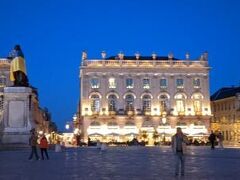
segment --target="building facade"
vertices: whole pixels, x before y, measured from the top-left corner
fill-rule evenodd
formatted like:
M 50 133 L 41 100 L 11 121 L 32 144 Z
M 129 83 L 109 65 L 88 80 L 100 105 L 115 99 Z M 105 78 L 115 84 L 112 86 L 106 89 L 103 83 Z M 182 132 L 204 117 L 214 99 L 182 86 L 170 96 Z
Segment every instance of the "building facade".
M 213 115 L 212 119 L 211 120 L 211 128 L 215 133 L 220 132 L 223 134 L 225 142 L 231 144 L 238 144 L 240 141 L 240 87 L 225 87 L 220 89 L 211 96 L 211 107 Z
M 211 113 L 209 91 L 209 70 L 207 53 L 204 53 L 199 59 L 193 60 L 189 60 L 189 54 L 182 60 L 174 58 L 172 53 L 165 57 L 159 56 L 154 53 L 150 56 L 142 56 L 138 53 L 133 56 L 125 56 L 121 52 L 117 56 L 107 57 L 105 52 L 101 53 L 103 59 L 88 59 L 86 51 L 82 53 L 82 63 L 80 69 L 80 88 L 81 129 L 85 142 L 89 138 L 104 141 L 113 141 L 124 142 L 136 137 L 149 143 L 163 140 L 170 141 L 170 138 L 175 132 L 176 127 L 181 127 L 186 134 L 190 136 L 203 136 L 208 133 L 210 122 Z

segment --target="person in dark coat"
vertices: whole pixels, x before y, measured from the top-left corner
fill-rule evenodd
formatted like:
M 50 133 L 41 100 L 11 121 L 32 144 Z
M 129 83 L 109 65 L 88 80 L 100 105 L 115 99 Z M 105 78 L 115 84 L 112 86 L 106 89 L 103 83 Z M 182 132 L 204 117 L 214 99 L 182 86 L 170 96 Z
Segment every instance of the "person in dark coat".
M 212 130 L 211 133 L 208 139 L 209 139 L 209 140 L 211 144 L 211 149 L 214 150 L 215 146 L 216 136 L 213 132 Z
M 39 160 L 39 157 L 37 151 L 37 142 L 38 138 L 35 132 L 35 130 L 31 130 L 31 135 L 29 139 L 29 144 L 31 147 L 31 151 L 30 155 L 28 159 L 30 160 L 34 157 L 32 156 L 35 155 L 36 160 Z
M 186 135 L 184 135 L 181 128 L 179 126 L 177 129 L 177 133 L 173 136 L 172 137 L 172 149 L 175 156 L 175 176 L 178 176 L 179 174 L 179 169 L 181 173 L 181 176 L 184 176 L 185 166 L 185 158 L 187 147 L 185 146 L 189 143 Z

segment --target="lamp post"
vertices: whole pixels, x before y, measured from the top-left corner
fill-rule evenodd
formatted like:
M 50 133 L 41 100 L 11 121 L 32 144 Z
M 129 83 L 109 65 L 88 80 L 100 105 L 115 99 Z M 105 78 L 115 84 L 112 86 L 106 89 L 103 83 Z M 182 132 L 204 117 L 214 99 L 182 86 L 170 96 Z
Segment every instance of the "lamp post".
M 77 115 L 75 113 L 72 118 L 73 118 L 73 120 L 74 128 L 78 128 L 77 125 Z
M 164 131 L 163 136 L 164 134 L 163 139 L 164 144 L 165 142 L 165 127 L 166 121 L 166 117 L 162 117 L 162 122 L 164 127 Z
M 79 122 L 78 118 L 76 114 L 74 114 L 72 118 L 73 119 L 73 123 L 74 127 L 73 125 L 74 130 L 73 128 L 73 133 L 76 139 L 76 145 L 79 146 L 80 144 L 80 139 L 81 131 L 79 127 Z

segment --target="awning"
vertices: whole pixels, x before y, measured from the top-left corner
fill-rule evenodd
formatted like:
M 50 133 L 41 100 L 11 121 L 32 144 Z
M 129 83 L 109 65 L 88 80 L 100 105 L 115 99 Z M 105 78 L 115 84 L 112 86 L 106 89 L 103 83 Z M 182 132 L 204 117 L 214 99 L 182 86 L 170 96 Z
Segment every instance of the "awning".
M 93 133 L 91 134 L 87 135 L 89 136 L 104 136 L 102 134 L 98 133 Z
M 119 136 L 119 134 L 117 133 L 108 133 L 110 134 L 106 134 L 106 136 Z
M 193 136 L 209 136 L 209 134 L 201 132 L 200 133 L 192 134 L 190 135 Z
M 135 133 L 130 133 L 126 134 L 123 135 L 127 136 L 137 136 L 139 134 Z

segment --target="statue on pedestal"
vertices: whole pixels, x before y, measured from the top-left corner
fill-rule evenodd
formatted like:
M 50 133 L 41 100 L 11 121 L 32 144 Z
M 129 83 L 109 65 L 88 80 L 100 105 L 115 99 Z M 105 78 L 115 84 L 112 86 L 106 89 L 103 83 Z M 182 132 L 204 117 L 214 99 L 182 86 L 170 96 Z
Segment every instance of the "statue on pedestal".
M 20 86 L 29 87 L 28 77 L 27 76 L 25 63 L 24 56 L 20 47 L 20 45 L 16 45 L 12 51 L 11 50 L 10 56 L 9 58 L 11 59 L 10 74 L 10 80 L 14 82 L 14 86 Z

